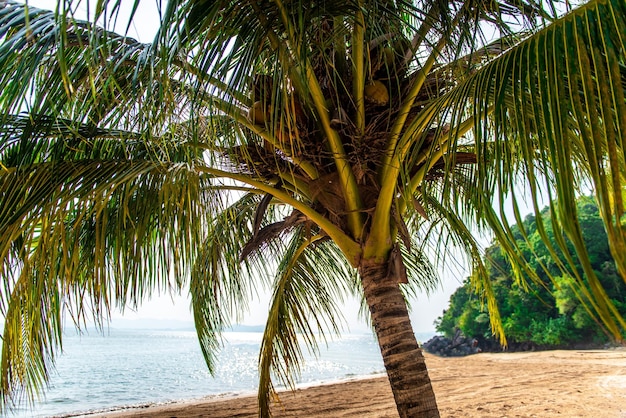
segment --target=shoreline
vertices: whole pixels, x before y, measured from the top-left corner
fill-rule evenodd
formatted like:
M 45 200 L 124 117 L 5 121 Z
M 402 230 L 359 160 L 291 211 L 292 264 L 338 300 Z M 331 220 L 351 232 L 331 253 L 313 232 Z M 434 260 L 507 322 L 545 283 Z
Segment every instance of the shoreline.
M 172 406 L 183 406 L 187 404 L 210 403 L 229 401 L 234 401 L 241 398 L 256 398 L 257 394 L 257 390 L 245 390 L 238 392 L 223 392 L 194 398 L 170 400 L 148 402 L 142 403 L 114 406 L 83 411 L 71 411 L 64 413 L 49 416 L 45 418 L 88 418 L 108 416 L 113 414 L 137 411 L 142 411 L 152 408 L 158 408 Z M 319 387 L 339 385 L 346 383 L 386 378 L 386 373 L 383 371 L 377 371 L 363 375 L 348 375 L 343 377 L 303 383 L 295 385 L 295 391 L 305 390 Z M 278 385 L 277 390 L 280 395 L 291 393 L 290 389 Z
M 569 417 L 626 418 L 626 348 L 598 350 L 565 350 L 507 353 L 483 353 L 465 357 L 444 358 L 426 354 L 426 362 L 442 417 L 469 417 L 482 418 L 510 416 L 525 417 Z M 373 418 L 398 417 L 386 375 L 351 377 L 337 382 L 298 387 L 294 392 L 279 391 L 280 403 L 273 406 L 273 414 L 279 417 L 358 417 Z M 212 395 L 204 398 L 106 411 L 72 416 L 90 418 L 154 418 L 229 417 L 257 417 L 256 393 L 241 393 L 228 395 Z

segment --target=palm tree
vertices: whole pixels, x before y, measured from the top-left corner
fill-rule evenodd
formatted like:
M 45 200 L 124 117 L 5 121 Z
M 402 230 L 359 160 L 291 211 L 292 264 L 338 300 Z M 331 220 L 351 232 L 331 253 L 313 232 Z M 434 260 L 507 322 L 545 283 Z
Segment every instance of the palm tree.
M 360 297 L 375 331 L 400 417 L 439 416 L 425 361 L 410 324 L 406 296 L 415 289 L 436 284 L 435 268 L 453 248 L 464 253 L 473 270 L 472 281 L 490 306 L 493 329 L 504 341 L 475 233 L 490 230 L 499 241 L 520 281 L 536 277 L 509 225 L 521 221 L 519 204 L 524 198 L 538 213 L 541 202 L 550 201 L 558 246 L 550 248 L 564 274 L 574 277 L 576 294 L 618 340 L 626 325 L 592 272 L 576 216 L 576 193 L 594 190 L 620 271 L 626 280 L 624 209 L 626 106 L 626 7 L 622 0 L 593 0 L 571 12 L 569 4 L 513 0 L 292 2 L 288 0 L 210 1 L 171 1 L 158 11 L 160 26 L 152 42 L 144 45 L 127 35 L 132 25 L 141 25 L 137 1 L 122 25 L 120 2 L 98 2 L 86 22 L 75 17 L 77 5 L 60 1 L 54 13 L 7 1 L 0 6 L 0 174 L 0 245 L 4 326 L 0 396 L 5 407 L 35 395 L 43 386 L 62 342 L 61 328 L 66 317 L 79 327 L 89 319 L 104 324 L 112 308 L 138 304 L 158 290 L 180 291 L 188 286 L 201 349 L 211 370 L 222 330 L 239 317 L 262 284 L 273 289 L 259 360 L 259 412 L 270 415 L 275 378 L 292 387 L 303 359 L 297 336 L 314 352 L 320 339 L 341 329 L 339 303 L 347 294 Z M 571 268 L 574 256 L 582 260 L 583 272 Z

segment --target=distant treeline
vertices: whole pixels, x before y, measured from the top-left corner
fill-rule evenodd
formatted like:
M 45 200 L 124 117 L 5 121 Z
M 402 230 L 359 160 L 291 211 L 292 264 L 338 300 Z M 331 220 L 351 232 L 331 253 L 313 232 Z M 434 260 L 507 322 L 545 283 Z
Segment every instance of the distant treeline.
M 495 243 L 486 250 L 485 259 L 502 319 L 502 323 L 509 343 L 518 344 L 528 343 L 544 347 L 563 347 L 584 344 L 601 344 L 610 340 L 600 324 L 594 320 L 577 298 L 569 283 L 573 279 L 561 273 L 539 235 L 535 216 L 528 215 L 522 223 L 529 239 L 524 240 L 517 225 L 514 229 L 519 237 L 518 242 L 520 249 L 542 282 L 538 283 L 527 282 L 527 289 L 512 276 L 510 265 L 503 256 L 499 245 Z M 626 316 L 626 285 L 617 272 L 614 261 L 610 253 L 608 241 L 597 206 L 592 198 L 584 197 L 578 200 L 579 219 L 594 271 L 622 316 Z M 480 297 L 476 295 L 468 280 L 450 297 L 450 306 L 435 323 L 437 330 L 451 339 L 459 328 L 467 337 L 475 337 L 488 342 L 493 340 L 489 320 L 489 314 Z M 541 214 L 549 239 L 554 243 L 554 232 L 547 207 Z M 545 265 L 553 277 L 557 277 L 555 283 L 551 282 L 541 264 Z

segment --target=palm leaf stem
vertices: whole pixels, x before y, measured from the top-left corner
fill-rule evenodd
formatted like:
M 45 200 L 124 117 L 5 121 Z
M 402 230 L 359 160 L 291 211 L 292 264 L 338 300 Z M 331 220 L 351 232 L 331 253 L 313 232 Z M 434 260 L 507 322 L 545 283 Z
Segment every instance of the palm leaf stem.
M 349 228 L 356 240 L 360 238 L 363 223 L 361 211 L 362 204 L 355 176 L 347 159 L 343 144 L 337 132 L 331 127 L 329 114 L 324 96 L 317 78 L 308 59 L 303 62 L 293 59 L 276 33 L 256 1 L 250 3 L 256 13 L 260 23 L 266 29 L 271 46 L 279 55 L 279 60 L 290 75 L 295 88 L 305 97 L 307 92 L 311 98 L 322 128 L 329 142 L 329 146 L 334 159 L 342 188 L 346 196 L 346 206 Z M 271 143 L 277 143 L 275 139 L 266 134 L 264 137 Z M 238 121 L 246 118 L 242 114 L 234 115 Z M 306 90 L 302 85 L 300 81 L 304 75 L 306 82 Z M 289 26 L 288 19 L 285 15 L 287 27 Z M 246 119 L 245 125 L 251 125 Z M 256 133 L 261 131 L 256 127 Z M 229 112 L 226 108 L 222 111 Z M 304 66 L 304 74 L 301 72 Z
M 308 199 L 312 198 L 311 197 L 311 193 L 309 185 L 304 181 L 296 176 L 292 174 L 279 172 L 279 177 L 281 178 L 283 187 L 297 195 L 300 195 Z
M 311 66 L 307 65 L 305 70 L 310 93 L 318 112 L 319 119 L 327 138 L 337 169 L 337 171 L 345 197 L 346 208 L 349 228 L 355 240 L 359 240 L 361 236 L 363 227 L 362 204 L 360 193 L 355 176 L 350 163 L 348 160 L 342 141 L 339 135 L 331 126 L 330 119 L 324 96 L 318 81 Z
M 347 59 L 346 38 L 344 32 L 344 16 L 336 16 L 333 21 L 333 27 L 335 31 L 334 38 L 338 40 L 335 44 L 334 49 L 335 47 L 335 63 L 336 73 L 339 77 L 343 77 L 346 73 L 347 67 Z
M 284 43 L 275 31 L 272 22 L 269 22 L 267 16 L 264 14 L 257 1 L 253 0 L 250 4 L 257 14 L 257 17 L 261 26 L 265 28 L 269 39 L 271 48 L 279 54 L 279 62 L 282 63 L 283 67 L 288 70 L 294 67 L 299 61 L 292 56 L 288 48 L 286 48 Z M 291 80 L 298 86 L 298 80 L 296 79 Z
M 352 266 L 357 266 L 360 258 L 361 252 L 360 246 L 351 238 L 324 216 L 310 207 L 309 205 L 296 199 L 283 190 L 277 189 L 273 186 L 253 179 L 245 175 L 225 171 L 208 167 L 197 167 L 198 171 L 220 177 L 224 177 L 247 184 L 264 192 L 272 195 L 282 202 L 291 206 L 301 212 L 328 234 L 329 237 L 342 249 Z
M 300 43 L 296 38 L 292 20 L 289 18 L 288 13 L 282 1 L 280 0 L 274 0 L 274 2 L 278 8 L 280 17 L 282 22 L 286 29 L 289 42 L 292 51 L 300 51 Z
M 260 23 L 266 29 L 268 38 L 269 38 L 270 45 L 273 50 L 278 51 L 280 56 L 286 52 L 281 48 L 281 42 L 279 37 L 273 30 L 267 18 L 259 6 L 258 2 L 253 0 L 250 3 L 256 13 Z
M 275 148 L 285 153 L 293 164 L 301 168 L 312 180 L 319 178 L 319 174 L 315 166 L 308 161 L 299 158 L 291 153 L 291 150 L 281 144 L 281 142 L 265 128 L 255 124 L 248 120 L 241 109 L 234 107 L 226 101 L 217 97 L 212 97 L 211 99 L 216 109 L 220 110 L 226 114 L 239 124 L 249 129 L 269 143 Z
M 424 129 L 430 123 L 432 118 L 440 108 L 440 106 L 444 106 L 451 98 L 447 96 L 422 111 L 416 119 L 411 124 L 407 131 L 403 136 L 404 142 L 396 147 L 386 169 L 386 175 L 381 178 L 381 188 L 373 217 L 370 236 L 364 250 L 364 257 L 367 258 L 373 257 L 377 258 L 384 257 L 391 247 L 391 243 L 388 239 L 391 233 L 391 208 L 395 200 L 396 186 L 401 170 L 401 163 L 402 159 L 412 144 L 410 139 L 419 137 L 413 133 Z M 387 241 L 388 245 L 382 245 L 380 244 Z
M 329 144 L 345 196 L 348 224 L 353 237 L 357 240 L 361 237 L 363 222 L 361 211 L 362 203 L 356 179 L 346 155 L 341 138 L 335 130 L 331 127 L 329 111 L 321 87 L 308 58 L 304 58 L 300 65 L 290 65 L 286 67 L 288 72 L 297 74 L 291 79 L 303 94 L 304 92 L 296 81 L 304 76 L 309 94 L 313 102 L 321 126 L 328 140 Z M 285 9 L 280 0 L 274 0 L 280 10 L 281 18 L 287 29 L 290 38 L 295 42 L 293 30 Z M 274 32 L 270 32 L 271 38 L 276 41 L 271 43 L 280 51 L 282 48 L 277 36 Z M 264 16 L 260 16 L 261 23 L 271 31 Z M 258 11 L 258 6 L 254 1 L 253 4 Z M 304 67 L 304 74 L 301 73 Z
M 408 49 L 405 51 L 402 63 L 402 67 L 408 64 L 414 56 L 416 51 L 418 50 L 421 44 L 421 41 L 425 40 L 426 35 L 433 27 L 434 19 L 432 16 L 432 12 L 434 8 L 433 6 L 426 15 L 426 17 L 423 21 L 411 40 L 411 43 Z
M 298 68 L 300 68 L 296 61 L 292 59 L 288 51 L 284 48 L 284 44 L 277 35 L 256 1 L 251 1 L 251 5 L 257 13 L 258 18 L 260 23 L 267 31 L 268 36 L 272 49 L 277 52 L 279 56 L 279 60 L 290 75 L 295 88 L 305 97 L 305 90 L 300 82 L 302 75 Z M 306 69 L 306 77 L 307 85 L 317 112 L 322 122 L 322 126 L 331 143 L 339 143 L 342 149 L 343 146 L 339 137 L 335 131 L 330 127 L 330 121 L 324 98 L 318 81 L 307 61 L 304 65 Z M 252 129 L 275 146 L 279 142 L 268 134 L 261 135 L 261 130 L 258 128 Z M 313 165 L 308 165 L 305 169 L 312 179 L 318 178 L 317 170 L 314 171 Z M 244 114 L 232 115 L 237 117 L 237 121 L 244 120 L 246 125 L 251 125 L 243 115 Z M 346 180 L 342 183 L 346 184 L 350 183 L 349 179 L 345 179 L 346 174 L 342 174 L 344 170 L 340 170 L 340 178 Z M 356 182 L 353 178 L 354 185 L 353 189 L 358 191 L 356 188 Z M 345 151 L 340 154 L 345 157 Z M 226 108 L 222 110 L 229 113 Z M 229 105 L 225 100 L 224 104 Z M 330 138 L 334 135 L 337 138 Z
M 67 43 L 68 23 L 68 19 L 62 19 L 59 23 L 60 29 L 57 36 L 60 36 L 58 48 L 56 52 L 57 54 L 57 62 L 60 68 L 60 73 L 67 97 L 71 97 L 74 92 L 73 85 L 69 77 L 69 73 L 67 65 L 67 61 L 65 53 Z M 66 15 L 65 4 L 63 2 L 63 11 L 60 13 L 65 16 Z
M 206 188 L 206 190 L 212 190 L 236 192 L 239 192 L 255 194 L 263 194 L 265 193 L 255 188 L 242 186 L 226 185 L 213 185 Z
M 417 71 L 417 76 L 411 88 L 401 104 L 400 109 L 389 134 L 389 141 L 386 147 L 385 157 L 381 166 L 382 171 L 379 178 L 384 179 L 389 175 L 388 171 L 392 166 L 392 160 L 396 153 L 397 144 L 400 140 L 400 135 L 405 125 L 406 120 L 423 85 L 429 73 L 432 69 L 436 61 L 439 57 L 442 49 L 447 45 L 450 40 L 448 34 L 443 34 L 433 49 L 424 63 Z M 461 16 L 461 11 L 455 17 L 453 25 L 457 23 Z
M 289 65 L 288 71 L 296 75 L 291 79 L 303 94 L 304 91 L 297 81 L 303 76 L 305 77 L 307 90 L 313 102 L 319 120 L 322 128 L 328 140 L 330 149 L 332 153 L 337 169 L 341 184 L 346 196 L 346 207 L 348 214 L 348 223 L 352 234 L 358 240 L 362 230 L 362 219 L 361 212 L 362 204 L 359 191 L 355 177 L 349 162 L 348 163 L 342 141 L 338 134 L 331 126 L 329 112 L 327 108 L 326 100 L 324 96 L 318 80 L 308 59 L 305 59 L 301 66 Z M 287 17 L 285 16 L 287 26 L 290 27 Z M 304 74 L 301 73 L 301 67 L 304 67 Z M 277 38 L 276 34 L 272 32 L 273 38 Z M 275 47 L 279 48 L 280 43 Z
M 359 0 L 358 5 L 359 9 L 355 14 L 355 18 L 352 40 L 352 59 L 353 63 L 352 88 L 353 98 L 356 108 L 356 118 L 355 123 L 358 135 L 363 135 L 365 128 L 365 106 L 364 93 L 365 81 L 364 58 L 364 41 L 365 23 L 362 9 L 363 5 L 363 0 Z

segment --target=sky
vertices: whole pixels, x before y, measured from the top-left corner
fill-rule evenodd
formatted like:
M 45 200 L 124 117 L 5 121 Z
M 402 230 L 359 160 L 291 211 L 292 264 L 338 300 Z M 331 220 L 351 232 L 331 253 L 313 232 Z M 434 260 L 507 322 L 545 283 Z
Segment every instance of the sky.
M 186 295 L 173 297 L 166 295 L 161 295 L 147 301 L 137 310 L 126 309 L 124 313 L 113 312 L 110 327 L 114 328 L 119 327 L 183 327 L 192 326 L 193 320 L 190 308 L 190 300 Z M 436 331 L 433 323 L 443 312 L 447 308 L 450 295 L 460 286 L 466 275 L 456 276 L 449 272 L 442 280 L 441 286 L 429 295 L 423 293 L 410 300 L 411 308 L 411 322 L 416 333 L 427 333 Z M 368 326 L 358 315 L 359 306 L 356 300 L 349 300 L 344 305 L 342 309 L 347 327 L 343 332 L 359 333 L 368 331 Z M 249 312 L 240 323 L 244 325 L 263 325 L 267 315 L 269 300 L 269 295 L 263 295 L 259 300 L 251 302 Z

